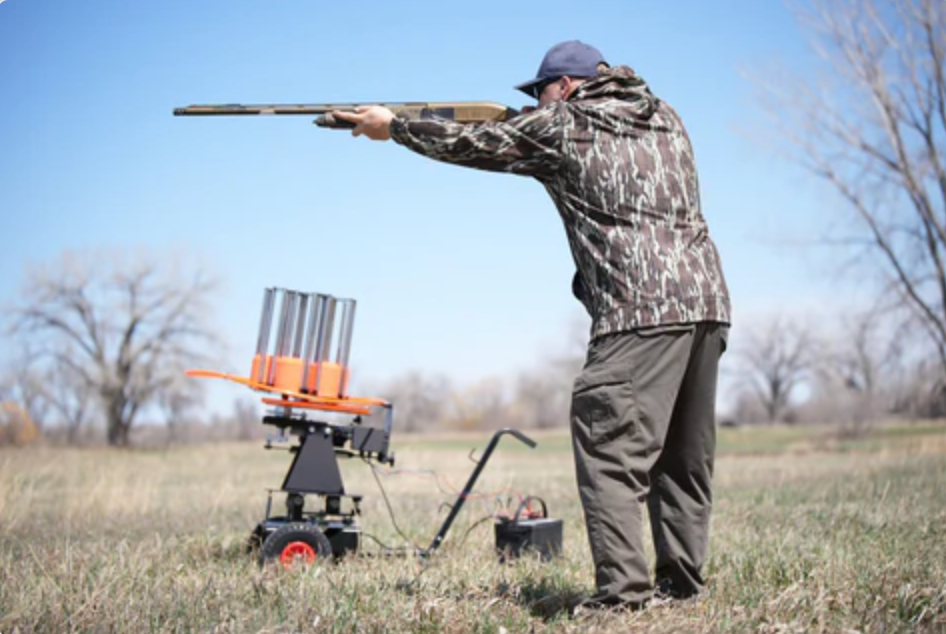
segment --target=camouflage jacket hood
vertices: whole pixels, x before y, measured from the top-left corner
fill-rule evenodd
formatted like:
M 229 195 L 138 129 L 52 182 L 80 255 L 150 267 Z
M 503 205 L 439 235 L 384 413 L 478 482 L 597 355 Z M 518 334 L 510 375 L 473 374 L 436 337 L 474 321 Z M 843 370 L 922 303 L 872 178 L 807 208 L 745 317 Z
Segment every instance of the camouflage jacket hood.
M 626 115 L 640 119 L 648 119 L 656 113 L 660 102 L 651 92 L 647 84 L 630 68 L 626 66 L 617 66 L 585 81 L 578 88 L 569 98 L 569 102 L 586 102 L 594 100 L 616 99 L 623 102 L 627 110 Z
M 572 289 L 592 317 L 592 337 L 649 326 L 708 321 L 730 323 L 730 300 L 719 257 L 701 210 L 698 177 L 690 141 L 680 118 L 668 104 L 656 98 L 642 79 L 629 67 L 619 65 L 585 81 L 567 100 L 552 103 L 506 121 L 468 124 L 434 120 L 395 120 L 391 126 L 392 140 L 436 160 L 479 169 L 530 176 L 542 183 L 555 204 L 563 222 L 576 268 Z

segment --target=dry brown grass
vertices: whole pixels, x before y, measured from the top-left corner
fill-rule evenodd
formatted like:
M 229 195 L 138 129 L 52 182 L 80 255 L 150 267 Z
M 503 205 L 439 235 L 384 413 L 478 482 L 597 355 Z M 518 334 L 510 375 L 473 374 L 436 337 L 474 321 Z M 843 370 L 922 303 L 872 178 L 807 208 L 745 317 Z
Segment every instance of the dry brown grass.
M 45 449 L 0 451 L 0 632 L 553 632 L 946 632 L 946 430 L 934 426 L 917 433 L 887 433 L 855 443 L 833 444 L 766 429 L 726 431 L 722 439 L 708 593 L 700 603 L 622 616 L 604 614 L 582 622 L 569 621 L 558 606 L 591 589 L 592 576 L 567 442 L 561 435 L 538 435 L 539 447 L 532 451 L 507 438 L 501 442 L 476 488 L 484 494 L 470 501 L 434 559 L 364 557 L 302 571 L 262 570 L 243 550 L 245 537 L 264 512 L 265 488 L 278 486 L 289 462 L 286 453 L 264 452 L 257 443 L 178 448 L 167 452 Z M 442 439 L 394 437 L 398 470 L 437 470 L 440 481 L 419 472 L 381 477 L 403 532 L 418 546 L 427 546 L 446 514 L 439 504 L 453 500 L 443 489 L 461 487 L 473 468 L 466 454 L 486 447 L 488 433 Z M 492 528 L 475 522 L 495 511 L 497 500 L 512 493 L 540 495 L 565 525 L 564 554 L 551 564 L 524 560 L 499 566 L 492 552 Z M 369 467 L 357 460 L 342 463 L 348 490 L 364 494 L 363 530 L 394 546 L 406 545 L 391 524 Z M 375 554 L 380 547 L 366 539 L 361 550 Z

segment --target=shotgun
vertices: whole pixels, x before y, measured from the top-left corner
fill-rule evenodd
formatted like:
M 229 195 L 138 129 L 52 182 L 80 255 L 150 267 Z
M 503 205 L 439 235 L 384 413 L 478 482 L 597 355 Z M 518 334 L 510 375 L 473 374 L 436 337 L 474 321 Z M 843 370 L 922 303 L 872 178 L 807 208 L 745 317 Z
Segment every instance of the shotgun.
M 351 129 L 355 124 L 335 118 L 332 113 L 336 111 L 353 111 L 361 105 L 380 105 L 386 107 L 398 115 L 414 119 L 436 119 L 454 121 L 460 123 L 488 121 L 505 121 L 519 114 L 519 111 L 504 105 L 490 102 L 405 102 L 399 103 L 356 104 L 352 103 L 328 104 L 264 104 L 256 105 L 228 104 L 212 105 L 198 104 L 175 108 L 173 112 L 174 116 L 281 115 L 318 115 L 313 123 L 320 127 L 336 129 Z

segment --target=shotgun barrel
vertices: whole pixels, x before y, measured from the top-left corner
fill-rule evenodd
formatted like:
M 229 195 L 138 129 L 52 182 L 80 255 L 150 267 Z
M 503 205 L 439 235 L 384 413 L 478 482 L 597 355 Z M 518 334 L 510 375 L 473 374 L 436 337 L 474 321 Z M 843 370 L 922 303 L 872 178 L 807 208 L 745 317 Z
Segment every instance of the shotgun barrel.
M 388 108 L 398 115 L 413 119 L 434 119 L 454 121 L 461 123 L 488 121 L 505 121 L 519 114 L 518 110 L 501 104 L 490 102 L 403 102 L 395 103 L 358 104 L 354 103 L 320 104 L 197 104 L 175 108 L 173 112 L 174 116 L 236 116 L 259 115 L 299 115 L 316 116 L 314 123 L 320 127 L 339 129 L 351 128 L 354 124 L 335 118 L 332 113 L 338 111 L 353 111 L 361 105 L 380 105 Z

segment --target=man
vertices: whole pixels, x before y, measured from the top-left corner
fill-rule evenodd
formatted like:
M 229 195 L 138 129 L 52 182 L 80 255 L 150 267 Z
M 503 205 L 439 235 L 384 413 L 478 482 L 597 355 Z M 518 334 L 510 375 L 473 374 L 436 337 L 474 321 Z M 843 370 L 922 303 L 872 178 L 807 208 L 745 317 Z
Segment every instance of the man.
M 549 49 L 534 79 L 515 87 L 538 100 L 538 107 L 505 122 L 461 123 L 437 121 L 406 121 L 377 105 L 335 115 L 355 123 L 353 134 L 397 143 L 433 159 L 474 168 L 534 177 L 547 189 L 564 224 L 576 269 L 571 289 L 593 318 L 586 362 L 573 387 L 571 421 L 576 473 L 595 570 L 597 591 L 583 606 L 641 608 L 656 594 L 642 540 L 642 502 L 647 501 L 656 551 L 656 592 L 676 598 L 696 596 L 706 584 L 702 574 L 708 544 L 715 445 L 715 398 L 718 366 L 730 320 L 730 300 L 719 258 L 701 211 L 697 172 L 688 136 L 675 110 L 652 94 L 646 83 L 628 66 L 610 67 L 598 50 L 579 41 L 566 41 Z

